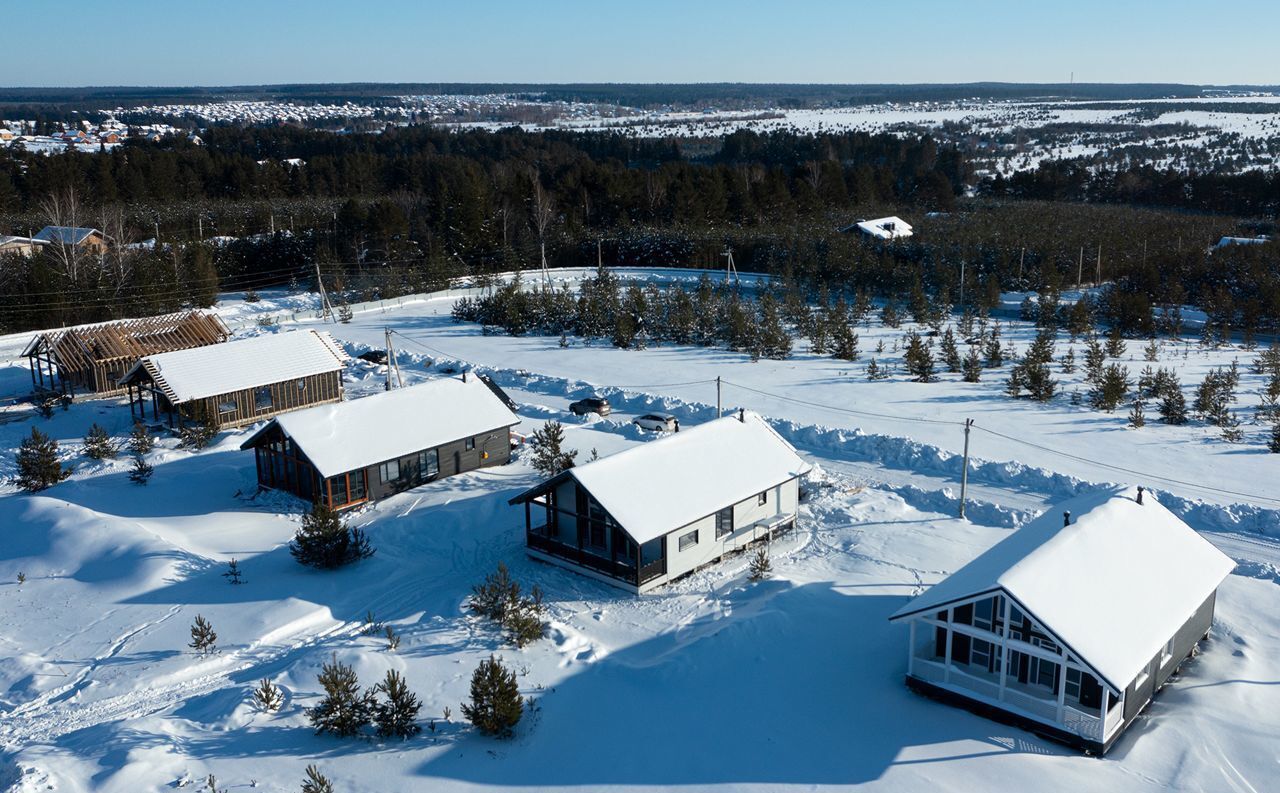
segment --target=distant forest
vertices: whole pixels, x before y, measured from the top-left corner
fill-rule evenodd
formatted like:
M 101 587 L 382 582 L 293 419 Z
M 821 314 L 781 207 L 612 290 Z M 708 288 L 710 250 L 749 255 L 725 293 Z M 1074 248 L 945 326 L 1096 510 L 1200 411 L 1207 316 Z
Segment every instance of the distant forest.
M 0 328 L 11 331 L 209 304 L 219 290 L 246 290 L 290 283 L 310 288 L 318 264 L 327 287 L 344 299 L 359 300 L 424 290 L 453 277 L 539 267 L 544 249 L 548 265 L 622 265 L 723 267 L 726 247 L 740 269 L 776 273 L 801 288 L 896 298 L 921 288 L 948 305 L 986 300 L 1001 289 L 1063 288 L 1100 279 L 1113 285 L 1103 318 L 1137 334 L 1151 327 L 1152 306 L 1191 302 L 1228 327 L 1258 332 L 1280 327 L 1280 268 L 1272 245 L 1206 250 L 1222 235 L 1271 231 L 1280 195 L 1280 177 L 1273 173 L 1205 177 L 1144 169 L 1089 171 L 1051 162 L 1028 174 L 977 183 L 964 151 L 928 138 L 851 132 L 815 134 L 737 132 L 717 141 L 640 140 L 608 132 L 445 131 L 424 127 L 389 129 L 381 135 L 341 135 L 289 127 L 208 129 L 200 146 L 181 138 L 131 142 L 109 153 L 20 154 L 0 162 L 0 233 L 20 233 L 51 223 L 96 226 L 124 244 L 159 237 L 154 249 L 116 249 L 104 259 L 90 261 L 54 249 L 30 260 L 13 259 L 0 270 Z M 916 227 L 916 236 L 887 244 L 839 231 L 859 218 L 898 214 Z

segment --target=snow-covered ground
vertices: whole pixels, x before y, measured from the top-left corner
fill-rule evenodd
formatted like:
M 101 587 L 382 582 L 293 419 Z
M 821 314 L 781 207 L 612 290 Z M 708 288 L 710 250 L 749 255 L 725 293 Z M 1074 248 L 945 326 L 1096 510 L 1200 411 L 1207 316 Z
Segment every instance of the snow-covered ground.
M 384 343 L 384 327 L 394 328 L 403 372 L 414 383 L 461 361 L 490 371 L 519 404 L 523 433 L 552 418 L 566 422 L 570 447 L 604 455 L 654 438 L 628 423 L 637 414 L 661 407 L 690 425 L 714 417 L 718 375 L 726 408 L 744 406 L 766 414 L 816 467 L 798 531 L 774 548 L 774 578 L 750 584 L 744 558 L 732 558 L 650 595 L 638 598 L 524 557 L 522 511 L 505 503 L 536 480 L 525 460 L 419 487 L 355 514 L 379 550 L 374 557 L 336 573 L 298 567 L 284 546 L 298 525 L 300 503 L 278 493 L 255 494 L 253 457 L 237 449 L 250 430 L 225 433 L 212 448 L 192 453 L 162 440 L 149 486 L 130 484 L 125 460 L 97 464 L 79 456 L 80 439 L 93 420 L 119 435 L 129 428 L 128 408 L 116 400 L 81 401 L 45 420 L 13 407 L 0 425 L 0 449 L 11 451 L 34 424 L 61 441 L 76 474 L 39 495 L 0 492 L 0 791 L 156 791 L 199 786 L 210 772 L 228 789 L 298 790 L 306 764 L 315 763 L 344 791 L 532 789 L 879 790 L 1265 791 L 1277 788 L 1280 706 L 1280 500 L 1273 494 L 1280 457 L 1261 452 L 1252 426 L 1248 445 L 1226 444 L 1204 427 L 1124 429 L 1125 418 L 1063 403 L 1045 407 L 1004 398 L 1002 376 L 967 385 L 951 374 L 934 384 L 866 381 L 862 366 L 798 352 L 791 361 L 755 363 L 726 351 L 660 346 L 638 352 L 538 338 L 499 338 L 448 320 L 449 298 L 369 311 L 329 330 L 355 352 Z M 1150 485 L 1169 506 L 1239 563 L 1220 591 L 1213 638 L 1105 759 L 1098 760 L 910 693 L 904 686 L 906 631 L 885 619 L 909 597 L 947 574 L 1059 499 L 1110 480 Z M 423 701 L 424 734 L 406 742 L 316 737 L 302 711 L 318 700 L 317 671 L 333 655 L 354 665 L 366 686 L 397 668 Z M 517 651 L 464 610 L 468 590 L 501 561 L 548 593 L 549 638 Z M 534 706 L 509 742 L 479 737 L 459 717 L 472 669 L 492 652 L 513 665 Z M 1162 365 L 1179 367 L 1188 389 L 1211 367 L 1240 357 L 1242 404 L 1257 397 L 1243 350 L 1199 351 L 1194 345 L 1162 349 Z M 244 324 L 239 334 L 277 331 L 252 324 L 253 314 L 289 311 L 311 326 L 309 298 L 266 294 L 261 304 L 225 303 L 220 309 Z M 956 519 L 962 418 L 974 417 L 968 520 Z M 860 330 L 862 354 L 892 365 L 901 332 L 874 325 Z M 616 412 L 606 420 L 572 418 L 566 405 L 595 390 L 609 395 Z M 385 369 L 357 361 L 348 371 L 348 394 L 354 398 L 381 390 Z M 220 652 L 200 658 L 185 647 L 197 613 L 213 622 Z M 265 676 L 285 689 L 286 705 L 275 715 L 255 710 L 249 690 Z M 403 636 L 397 652 L 361 630 L 369 611 Z M 28 373 L 18 362 L 0 370 L 0 393 L 19 394 Z M 234 587 L 221 575 L 231 557 L 239 559 L 248 583 Z M 1141 342 L 1130 342 L 1124 363 L 1141 370 Z M 1023 349 L 1032 330 L 1019 326 L 1004 330 Z

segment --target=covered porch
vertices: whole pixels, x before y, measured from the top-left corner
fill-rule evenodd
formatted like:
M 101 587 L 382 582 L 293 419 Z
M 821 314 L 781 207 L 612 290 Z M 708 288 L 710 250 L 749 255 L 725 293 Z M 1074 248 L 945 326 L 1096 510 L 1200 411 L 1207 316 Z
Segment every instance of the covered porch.
M 665 536 L 639 544 L 570 477 L 557 477 L 517 498 L 524 505 L 527 548 L 535 555 L 555 563 L 566 562 L 630 587 L 639 588 L 665 575 L 667 568 Z M 568 495 L 575 508 L 567 508 L 560 503 Z

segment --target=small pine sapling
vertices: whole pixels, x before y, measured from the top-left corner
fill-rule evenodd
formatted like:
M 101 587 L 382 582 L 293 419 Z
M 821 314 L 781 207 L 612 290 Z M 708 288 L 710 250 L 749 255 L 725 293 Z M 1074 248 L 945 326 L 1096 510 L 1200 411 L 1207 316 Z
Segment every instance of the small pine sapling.
M 280 688 L 267 678 L 263 678 L 253 692 L 254 703 L 264 712 L 269 713 L 277 711 L 283 705 L 283 693 Z
M 1268 443 L 1268 450 L 1272 453 L 1280 453 L 1280 420 L 1273 423 Z
M 26 582 L 26 575 L 24 571 L 19 571 L 16 576 L 17 584 L 20 586 Z
M 118 448 L 105 429 L 95 422 L 91 426 L 84 439 L 84 450 L 86 455 L 94 460 L 111 459 L 115 458 L 118 452 Z
M 510 737 L 523 714 L 524 701 L 519 692 L 515 673 L 506 667 L 494 655 L 481 662 L 473 674 L 470 686 L 470 702 L 461 706 L 463 714 L 482 734 L 502 738 Z
M 36 492 L 46 489 L 70 476 L 70 470 L 64 468 L 58 458 L 58 442 L 33 426 L 28 438 L 23 440 L 16 455 L 17 474 L 13 481 L 20 488 L 28 492 Z
M 403 740 L 419 733 L 421 729 L 417 719 L 421 704 L 416 695 L 409 690 L 404 677 L 393 669 L 388 671 L 384 680 L 375 686 L 374 690 L 381 698 L 373 705 L 373 718 L 378 736 L 385 738 L 395 737 Z
M 190 629 L 192 640 L 188 645 L 198 653 L 203 654 L 215 651 L 217 636 L 210 622 L 201 615 L 197 615 L 193 624 Z
M 143 455 L 151 451 L 154 447 L 155 440 L 144 424 L 138 422 L 133 425 L 128 441 L 129 450 L 136 455 Z
M 400 637 L 394 630 L 392 626 L 388 625 L 385 628 L 385 637 L 387 641 L 389 651 L 394 652 L 398 649 L 400 642 Z
M 233 558 L 228 563 L 228 567 L 227 571 L 223 573 L 223 577 L 227 578 L 231 584 L 236 585 L 246 583 L 242 578 L 242 572 L 239 566 L 237 559 Z
M 751 559 L 749 568 L 750 572 L 750 580 L 755 581 L 759 581 L 768 578 L 772 572 L 772 568 L 771 561 L 767 545 L 761 545 L 757 550 Z
M 329 779 L 322 774 L 314 765 L 308 765 L 305 771 L 306 777 L 303 782 L 300 793 L 335 793 L 335 789 Z
M 364 620 L 364 625 L 362 629 L 363 634 L 369 636 L 383 632 L 384 625 L 376 619 L 372 610 L 368 610 Z
M 1142 428 L 1145 424 L 1145 410 L 1143 401 L 1140 397 L 1134 400 L 1128 419 L 1129 425 L 1134 428 Z
M 318 735 L 327 732 L 340 737 L 354 736 L 371 721 L 373 701 L 372 692 L 362 692 L 355 671 L 351 666 L 338 662 L 335 655 L 330 662 L 324 664 L 318 680 L 326 695 L 319 704 L 307 711 L 307 716 Z
M 545 477 L 554 476 L 574 466 L 574 461 L 578 453 L 576 450 L 568 451 L 563 449 L 564 435 L 563 425 L 556 421 L 549 421 L 540 429 L 533 432 L 530 438 L 531 464 L 536 471 Z
M 208 410 L 198 410 L 189 423 L 184 423 L 179 432 L 181 447 L 200 450 L 208 446 L 218 434 L 220 426 Z
M 136 454 L 133 459 L 132 468 L 129 474 L 129 479 L 134 483 L 140 485 L 146 485 L 154 472 L 154 467 L 140 454 Z

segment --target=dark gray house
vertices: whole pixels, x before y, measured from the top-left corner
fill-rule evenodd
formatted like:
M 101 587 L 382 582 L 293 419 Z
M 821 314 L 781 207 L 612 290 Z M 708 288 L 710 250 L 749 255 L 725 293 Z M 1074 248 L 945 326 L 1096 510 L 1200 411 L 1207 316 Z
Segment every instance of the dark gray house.
M 906 683 L 917 691 L 1098 754 L 1104 754 L 1210 631 L 1217 588 L 1235 564 L 1142 489 L 1114 489 L 1079 497 L 1029 523 L 902 607 L 890 619 L 910 626 Z
M 510 430 L 520 420 L 489 387 L 476 376 L 463 374 L 336 404 L 324 405 L 277 416 L 247 439 L 240 448 L 254 449 L 259 483 L 265 487 L 287 490 L 303 498 L 343 509 L 383 498 L 433 480 L 475 469 L 508 463 L 511 451 Z

